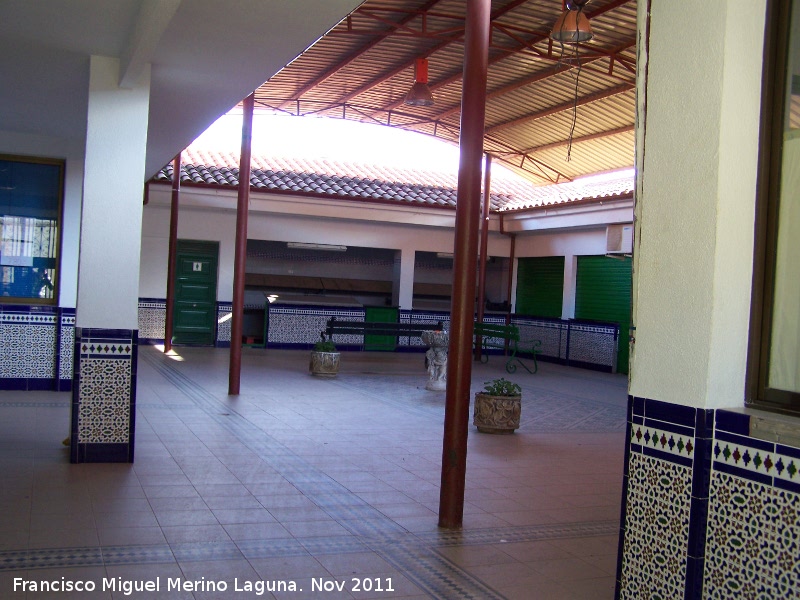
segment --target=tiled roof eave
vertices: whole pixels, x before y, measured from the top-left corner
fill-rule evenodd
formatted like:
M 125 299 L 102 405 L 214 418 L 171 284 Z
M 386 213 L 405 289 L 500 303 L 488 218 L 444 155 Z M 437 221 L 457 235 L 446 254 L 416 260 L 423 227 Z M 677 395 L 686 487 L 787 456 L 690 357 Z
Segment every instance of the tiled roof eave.
M 425 209 L 455 211 L 455 206 L 448 204 L 436 204 L 428 202 L 419 202 L 396 199 L 390 199 L 360 196 L 356 197 L 342 194 L 331 194 L 301 191 L 263 188 L 250 185 L 251 194 L 266 196 L 272 195 L 281 196 L 310 198 L 328 201 L 342 201 L 355 203 L 360 205 L 367 204 L 372 204 L 397 207 L 407 207 L 416 210 Z M 235 191 L 239 187 L 225 183 L 195 182 L 181 182 L 181 188 L 212 189 L 221 189 Z M 149 182 L 154 185 L 171 186 L 170 180 L 164 179 L 153 179 Z
M 571 200 L 565 200 L 532 206 L 495 210 L 491 211 L 501 215 L 518 215 L 533 212 L 538 212 L 555 208 L 576 207 L 602 203 L 626 200 L 633 200 L 633 191 L 618 194 L 603 196 L 594 196 Z

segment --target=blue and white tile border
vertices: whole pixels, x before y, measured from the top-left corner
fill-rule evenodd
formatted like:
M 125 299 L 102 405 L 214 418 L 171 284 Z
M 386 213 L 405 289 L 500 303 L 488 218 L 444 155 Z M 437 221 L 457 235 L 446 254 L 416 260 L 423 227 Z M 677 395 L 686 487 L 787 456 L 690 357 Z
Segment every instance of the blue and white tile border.
M 72 463 L 99 462 L 133 462 L 136 400 L 136 381 L 138 350 L 138 330 L 85 328 L 75 328 L 74 368 L 70 457 Z

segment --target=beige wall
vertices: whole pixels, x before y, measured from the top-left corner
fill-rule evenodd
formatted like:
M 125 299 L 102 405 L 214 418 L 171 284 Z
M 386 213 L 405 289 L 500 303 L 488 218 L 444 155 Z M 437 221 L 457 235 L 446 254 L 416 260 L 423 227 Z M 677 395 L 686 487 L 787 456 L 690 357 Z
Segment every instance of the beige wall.
M 647 2 L 639 2 L 640 49 L 637 127 L 637 183 L 634 312 L 636 340 L 632 354 L 631 395 L 708 408 L 743 405 L 752 267 L 753 229 L 765 0 L 717 0 L 706 2 L 675 2 L 671 0 L 652 0 L 648 19 Z

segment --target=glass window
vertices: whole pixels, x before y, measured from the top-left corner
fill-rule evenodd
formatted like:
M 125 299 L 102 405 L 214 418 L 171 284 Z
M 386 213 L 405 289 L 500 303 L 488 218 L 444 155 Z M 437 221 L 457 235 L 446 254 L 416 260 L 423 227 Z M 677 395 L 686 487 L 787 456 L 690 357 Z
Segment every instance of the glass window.
M 54 304 L 56 300 L 59 240 L 59 222 L 63 189 L 63 161 L 0 156 L 0 284 L 2 288 L 2 302 L 22 302 L 32 304 Z

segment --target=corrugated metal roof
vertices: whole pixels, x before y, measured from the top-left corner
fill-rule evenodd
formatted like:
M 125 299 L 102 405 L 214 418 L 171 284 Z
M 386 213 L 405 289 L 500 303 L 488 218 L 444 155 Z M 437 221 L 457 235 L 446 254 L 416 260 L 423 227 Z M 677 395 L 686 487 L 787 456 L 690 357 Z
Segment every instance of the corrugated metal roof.
M 492 5 L 492 31 L 487 82 L 485 151 L 539 186 L 585 175 L 633 165 L 636 39 L 636 0 L 590 0 L 585 9 L 596 37 L 576 47 L 550 42 L 549 31 L 562 10 L 562 0 L 493 0 Z M 293 114 L 313 114 L 395 126 L 437 136 L 457 144 L 459 134 L 464 23 L 466 4 L 463 0 L 368 0 L 305 52 L 257 90 L 256 105 Z M 436 103 L 429 107 L 404 106 L 403 99 L 414 78 L 414 58 L 429 58 L 429 79 Z M 576 113 L 573 148 L 567 161 L 567 144 L 572 128 L 574 109 Z

